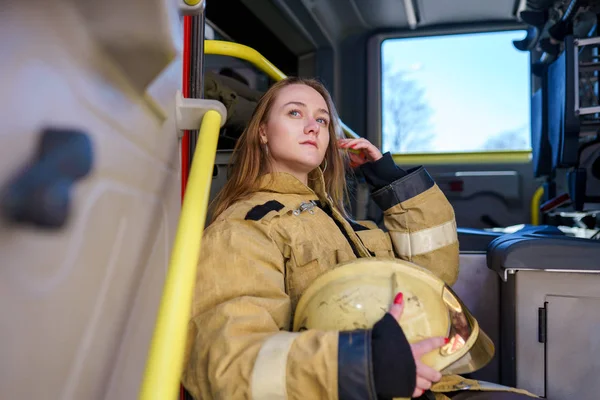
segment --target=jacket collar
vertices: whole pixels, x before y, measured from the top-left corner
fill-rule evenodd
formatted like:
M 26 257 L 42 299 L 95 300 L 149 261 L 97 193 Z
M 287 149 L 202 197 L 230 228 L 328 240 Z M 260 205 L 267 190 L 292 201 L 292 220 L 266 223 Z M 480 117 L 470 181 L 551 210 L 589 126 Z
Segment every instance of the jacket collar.
M 314 200 L 319 200 L 324 204 L 328 204 L 333 211 L 331 217 L 343 225 L 342 229 L 346 232 L 348 238 L 356 247 L 362 257 L 370 257 L 371 255 L 354 231 L 348 222 L 338 211 L 333 210 L 334 207 L 325 190 L 325 181 L 321 169 L 319 168 L 311 173 L 309 177 L 314 186 L 313 190 L 289 173 L 271 173 L 263 175 L 259 179 L 259 191 L 282 194 L 293 194 L 302 196 L 303 201 Z
M 307 198 L 323 200 L 327 199 L 327 194 L 325 188 L 325 181 L 321 169 L 319 167 L 309 175 L 310 182 L 314 184 L 314 189 L 312 189 L 294 176 L 288 173 L 278 172 L 280 173 L 269 173 L 264 175 L 259 178 L 259 191 L 269 192 L 283 194 L 294 194 L 306 196 Z

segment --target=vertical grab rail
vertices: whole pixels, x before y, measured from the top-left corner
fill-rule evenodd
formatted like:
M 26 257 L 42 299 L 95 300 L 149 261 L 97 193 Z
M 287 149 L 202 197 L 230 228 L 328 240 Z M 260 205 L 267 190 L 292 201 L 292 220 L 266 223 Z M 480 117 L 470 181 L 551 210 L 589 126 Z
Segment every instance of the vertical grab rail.
M 213 168 L 216 156 L 217 144 L 221 122 L 221 115 L 215 111 L 207 111 L 202 120 L 198 140 L 191 167 L 165 283 L 164 288 L 139 397 L 140 400 L 175 400 L 179 391 L 187 333 L 187 325 L 190 319 L 197 264 L 207 212 Z

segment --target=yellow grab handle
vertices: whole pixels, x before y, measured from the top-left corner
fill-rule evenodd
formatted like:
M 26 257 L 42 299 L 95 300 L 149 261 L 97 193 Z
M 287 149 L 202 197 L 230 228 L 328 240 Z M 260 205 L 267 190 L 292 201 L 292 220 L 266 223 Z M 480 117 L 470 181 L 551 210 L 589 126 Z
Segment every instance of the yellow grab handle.
M 531 225 L 535 226 L 539 225 L 540 217 L 540 205 L 541 199 L 544 194 L 544 189 L 541 185 L 534 193 L 532 197 L 530 206 L 531 218 Z
M 212 40 L 205 40 L 204 45 L 204 50 L 205 54 L 221 55 L 228 56 L 244 60 L 249 62 L 262 71 L 275 81 L 279 81 L 287 77 L 286 75 L 257 51 L 250 47 L 236 43 L 226 41 Z
M 211 110 L 206 112 L 203 118 L 189 176 L 164 288 L 140 393 L 139 400 L 157 400 L 176 399 L 178 395 L 187 335 L 187 328 L 190 317 L 197 267 L 207 212 L 214 165 L 221 122 L 220 113 Z

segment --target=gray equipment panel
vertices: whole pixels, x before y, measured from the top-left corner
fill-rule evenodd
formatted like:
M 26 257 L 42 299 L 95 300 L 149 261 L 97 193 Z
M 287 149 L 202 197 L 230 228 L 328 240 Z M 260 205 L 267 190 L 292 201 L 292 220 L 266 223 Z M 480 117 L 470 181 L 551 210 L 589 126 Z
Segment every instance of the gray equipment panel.
M 494 342 L 496 349 L 494 357 L 484 368 L 469 375 L 469 377 L 490 382 L 499 383 L 499 342 L 500 338 L 499 321 L 499 299 L 500 279 L 495 273 L 486 267 L 486 257 L 484 252 L 479 254 L 461 254 L 459 275 L 457 281 L 452 288 L 477 320 L 481 328 L 490 338 Z
M 516 305 L 514 315 L 516 327 L 513 333 L 516 346 L 515 360 L 516 378 L 514 385 L 551 400 L 578 399 L 592 399 L 598 396 L 586 396 L 585 393 L 600 393 L 600 379 L 584 379 L 587 372 L 592 370 L 599 371 L 598 348 L 600 344 L 597 333 L 600 322 L 600 315 L 591 305 L 600 305 L 600 274 L 594 273 L 553 272 L 537 271 L 519 271 L 513 276 L 516 282 Z M 539 309 L 546 305 L 546 343 L 540 343 L 540 330 Z M 570 299 L 581 304 L 584 318 L 573 311 L 565 299 Z M 501 362 L 509 362 L 503 353 Z M 570 391 L 572 395 L 564 396 L 565 391 Z M 572 383 L 565 384 L 570 378 Z M 503 297 L 502 301 L 511 301 Z M 565 357 L 566 353 L 574 357 Z
M 600 353 L 600 339 L 597 333 L 600 326 L 600 298 L 595 298 L 560 296 L 548 296 L 546 305 L 547 311 L 547 356 L 546 360 L 547 376 L 546 394 L 548 399 L 591 399 L 598 398 L 598 376 L 600 376 L 600 361 L 597 357 Z
M 511 170 L 505 171 L 462 171 L 438 173 L 433 174 L 434 179 L 440 188 L 446 195 L 451 200 L 458 198 L 463 199 L 467 199 L 482 193 L 486 193 L 494 195 L 508 202 L 519 202 L 522 196 L 520 183 L 521 177 L 517 171 Z M 459 184 L 459 190 L 452 190 L 453 184 Z
M 594 377 L 600 373 L 600 361 L 596 350 L 600 348 L 600 341 L 597 337 L 600 316 L 597 310 L 600 305 L 600 241 L 567 237 L 553 227 L 529 227 L 517 233 L 503 236 L 493 241 L 490 245 L 487 258 L 488 268 L 498 273 L 505 281 L 500 288 L 500 328 L 501 334 L 500 383 L 521 388 L 551 400 L 595 398 L 600 391 L 600 380 L 587 378 L 589 371 Z

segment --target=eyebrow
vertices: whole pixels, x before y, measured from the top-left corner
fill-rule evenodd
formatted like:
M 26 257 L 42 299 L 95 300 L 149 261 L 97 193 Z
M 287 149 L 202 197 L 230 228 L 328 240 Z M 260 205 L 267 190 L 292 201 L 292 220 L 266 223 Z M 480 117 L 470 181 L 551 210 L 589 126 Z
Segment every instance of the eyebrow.
M 306 104 L 301 102 L 293 101 L 287 103 L 282 107 L 285 107 L 289 105 L 295 105 L 307 108 Z M 320 108 L 319 107 L 318 111 L 326 114 L 329 115 L 329 113 L 326 109 Z

